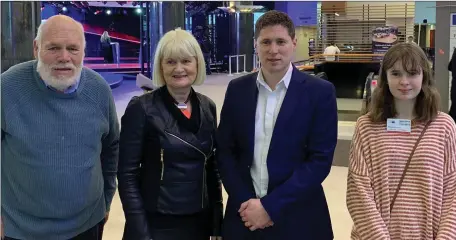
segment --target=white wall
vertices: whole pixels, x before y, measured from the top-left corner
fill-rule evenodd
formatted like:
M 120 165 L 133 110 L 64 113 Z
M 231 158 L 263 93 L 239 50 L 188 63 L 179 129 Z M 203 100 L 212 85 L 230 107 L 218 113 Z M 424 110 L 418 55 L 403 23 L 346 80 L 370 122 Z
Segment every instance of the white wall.
M 317 35 L 317 27 L 296 27 L 295 30 L 296 35 L 297 39 L 297 46 L 295 58 L 296 61 L 304 60 L 309 58 L 309 46 L 308 42 L 310 38 L 312 38 L 316 39 Z

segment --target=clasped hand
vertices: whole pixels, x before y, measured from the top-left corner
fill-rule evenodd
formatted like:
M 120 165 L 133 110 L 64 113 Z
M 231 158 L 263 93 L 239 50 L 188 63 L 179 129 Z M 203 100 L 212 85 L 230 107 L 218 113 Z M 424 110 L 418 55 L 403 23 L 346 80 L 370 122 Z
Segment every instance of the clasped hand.
M 263 229 L 274 225 L 265 209 L 264 208 L 260 200 L 261 199 L 251 199 L 241 204 L 239 211 L 240 215 L 246 227 L 253 231 L 259 229 Z

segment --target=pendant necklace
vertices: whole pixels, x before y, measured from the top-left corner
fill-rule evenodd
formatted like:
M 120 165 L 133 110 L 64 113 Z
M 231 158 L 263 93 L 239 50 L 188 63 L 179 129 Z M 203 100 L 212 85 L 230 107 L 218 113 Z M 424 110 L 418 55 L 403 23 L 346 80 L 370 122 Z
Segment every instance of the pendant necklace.
M 179 109 L 184 110 L 182 109 L 187 109 L 187 107 L 188 109 L 187 104 L 190 99 L 191 93 L 190 93 L 186 101 L 184 102 L 179 102 L 181 103 L 177 102 L 174 98 L 175 104 Z

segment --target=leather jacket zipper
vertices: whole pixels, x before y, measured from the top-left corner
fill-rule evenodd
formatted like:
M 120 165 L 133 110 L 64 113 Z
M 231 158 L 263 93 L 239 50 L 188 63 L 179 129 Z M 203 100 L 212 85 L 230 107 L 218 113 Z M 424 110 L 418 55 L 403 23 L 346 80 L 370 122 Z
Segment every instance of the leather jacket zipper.
M 189 143 L 181 138 L 175 135 L 165 131 L 165 133 L 178 139 L 183 142 L 189 146 L 193 148 L 202 154 L 205 158 L 206 160 L 206 154 L 203 154 L 205 153 L 193 145 Z
M 206 188 L 205 189 L 206 175 L 206 165 L 208 158 L 212 156 L 213 150 L 213 138 L 211 134 L 211 154 L 208 156 L 202 151 L 193 145 L 191 144 L 179 137 L 166 131 L 165 132 L 165 133 L 176 138 L 201 153 L 204 157 L 203 177 L 202 190 L 202 208 L 204 208 L 204 195 Z
M 161 154 L 160 158 L 161 164 L 161 176 L 160 180 L 162 181 L 163 180 L 164 172 L 164 160 L 163 156 L 164 152 L 164 149 L 161 149 L 161 153 L 159 154 Z

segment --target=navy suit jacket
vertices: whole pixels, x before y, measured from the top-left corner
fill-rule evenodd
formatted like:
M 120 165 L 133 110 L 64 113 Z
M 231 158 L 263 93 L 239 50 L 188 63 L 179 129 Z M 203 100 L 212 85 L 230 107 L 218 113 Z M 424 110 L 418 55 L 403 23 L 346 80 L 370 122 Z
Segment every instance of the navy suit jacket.
M 291 80 L 274 128 L 267 159 L 269 177 L 268 194 L 260 200 L 274 223 L 275 226 L 253 232 L 246 228 L 239 215 L 238 211 L 242 203 L 256 197 L 250 172 L 250 168 L 253 162 L 255 127 L 255 117 L 258 93 L 256 81 L 258 73 L 250 74 L 231 81 L 228 86 L 222 110 L 217 136 L 218 140 L 217 159 L 224 186 L 229 196 L 224 220 L 223 233 L 224 240 L 239 240 L 256 238 L 278 240 L 290 239 L 311 240 L 326 240 L 333 239 L 330 217 L 323 189 L 321 184 L 330 172 L 335 148 L 337 141 L 337 127 L 338 121 L 335 88 L 330 82 L 309 75 L 301 72 L 294 67 Z

